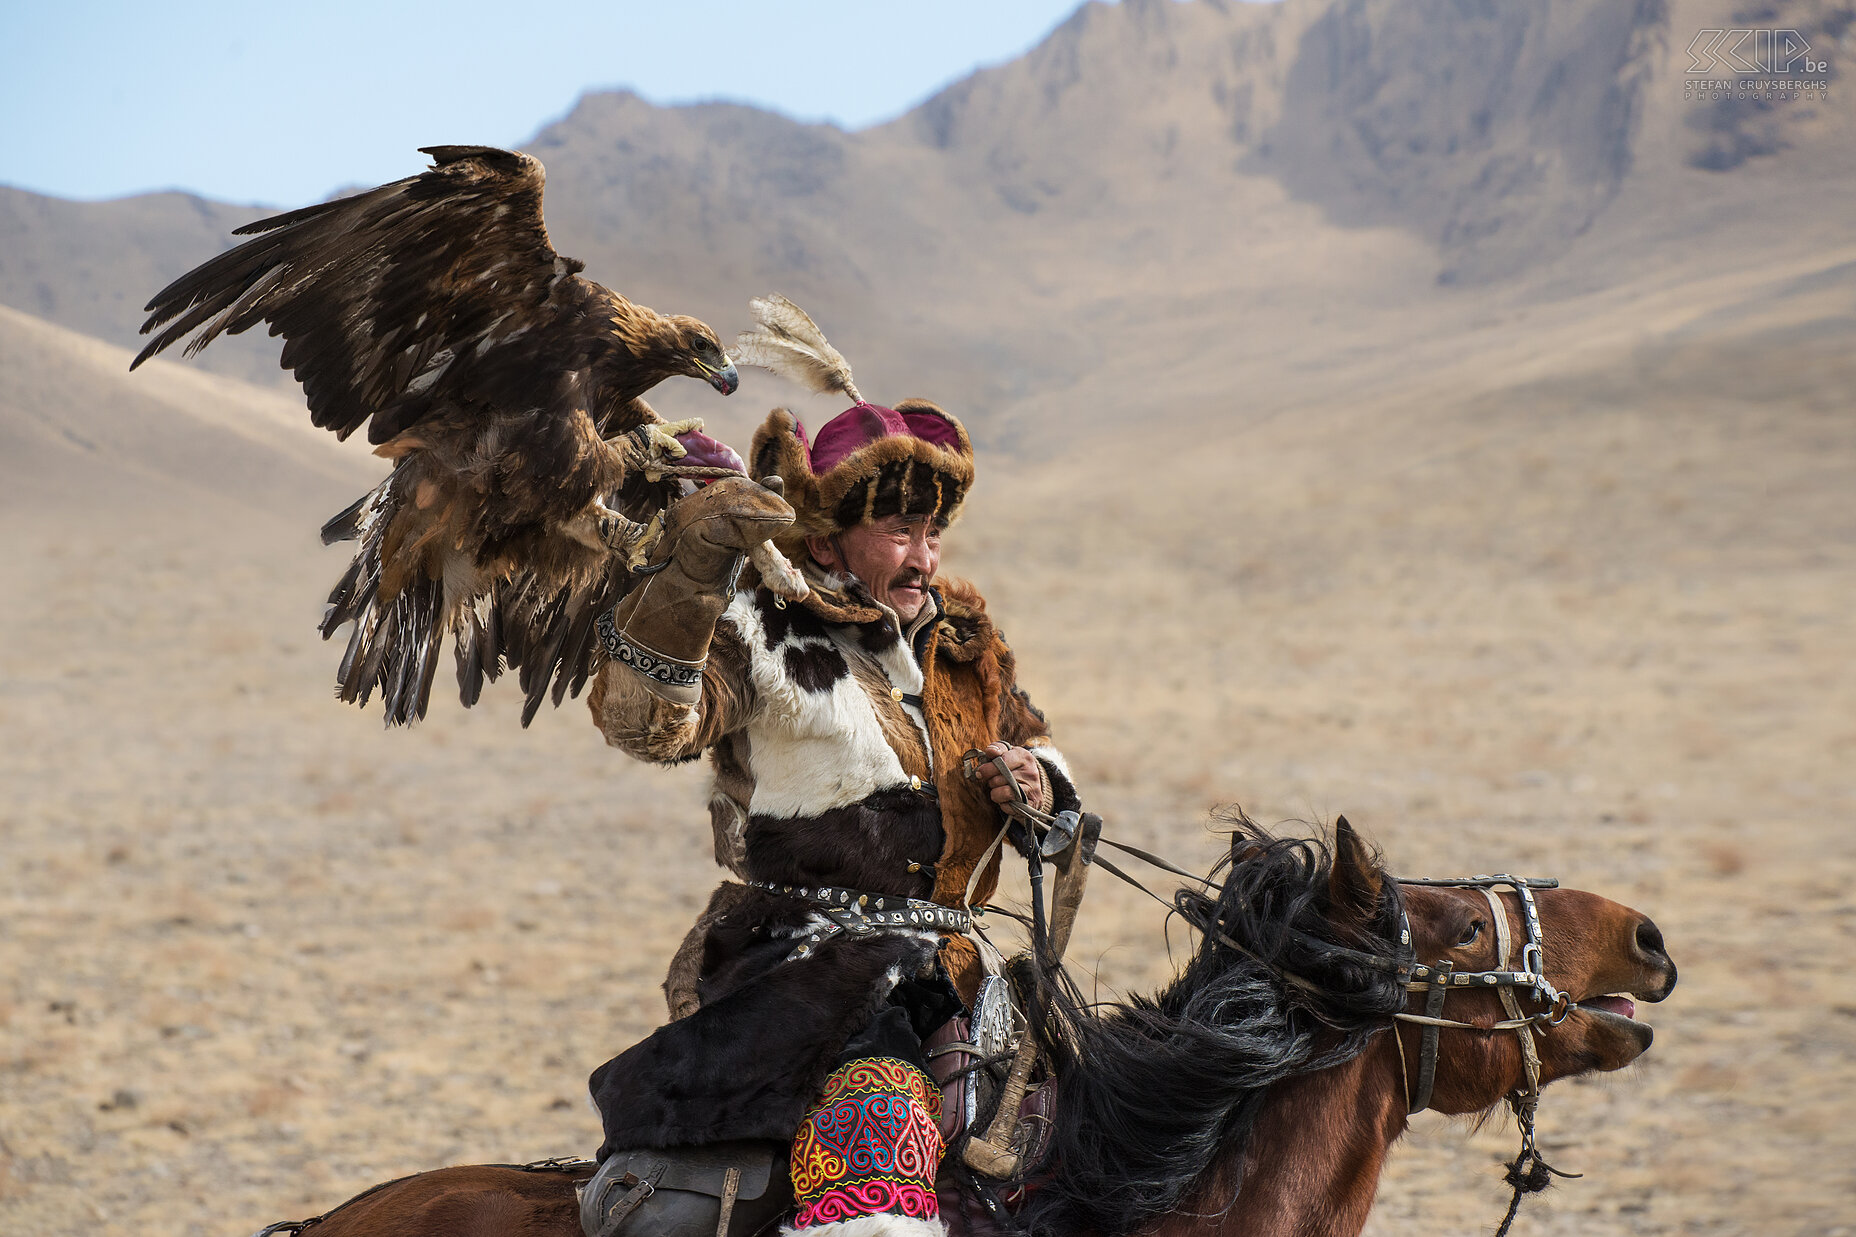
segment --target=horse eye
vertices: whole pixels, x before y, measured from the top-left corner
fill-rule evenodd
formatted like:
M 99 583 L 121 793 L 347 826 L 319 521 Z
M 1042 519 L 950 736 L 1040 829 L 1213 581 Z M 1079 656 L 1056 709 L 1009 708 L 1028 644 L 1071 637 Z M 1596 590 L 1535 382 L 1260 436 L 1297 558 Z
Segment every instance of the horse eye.
M 1470 922 L 1460 937 L 1455 943 L 1455 947 L 1466 947 L 1472 945 L 1478 940 L 1484 923 L 1478 919 Z

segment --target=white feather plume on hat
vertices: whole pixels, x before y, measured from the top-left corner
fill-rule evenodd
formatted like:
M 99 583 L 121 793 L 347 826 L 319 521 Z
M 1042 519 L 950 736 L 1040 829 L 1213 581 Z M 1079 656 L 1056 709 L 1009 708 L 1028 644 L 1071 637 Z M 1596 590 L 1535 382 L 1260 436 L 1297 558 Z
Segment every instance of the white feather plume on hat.
M 841 392 L 855 403 L 865 402 L 852 381 L 851 367 L 806 313 L 782 295 L 770 294 L 750 299 L 749 305 L 757 326 L 737 336 L 734 358 L 737 363 L 763 368 L 799 384 L 816 393 Z

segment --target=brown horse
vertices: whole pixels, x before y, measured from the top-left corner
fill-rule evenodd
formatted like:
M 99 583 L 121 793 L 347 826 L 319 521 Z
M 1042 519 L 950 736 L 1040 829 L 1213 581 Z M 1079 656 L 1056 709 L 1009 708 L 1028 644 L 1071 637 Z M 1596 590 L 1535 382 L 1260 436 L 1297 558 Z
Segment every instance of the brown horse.
M 1406 1127 L 1408 1107 L 1421 1092 L 1425 1023 L 1393 1021 L 1393 1014 L 1424 1014 L 1424 995 L 1408 993 L 1416 964 L 1449 962 L 1460 973 L 1524 971 L 1512 944 L 1530 941 L 1528 908 L 1514 891 L 1397 884 L 1342 819 L 1332 844 L 1272 837 L 1242 821 L 1214 895 L 1182 890 L 1176 904 L 1205 938 L 1175 982 L 1157 996 L 1106 1006 L 1087 1006 L 1064 981 L 1048 985 L 1045 1031 L 1058 1083 L 1057 1133 L 1017 1222 L 1033 1234 L 1154 1234 L 1158 1237 L 1345 1237 L 1363 1229 L 1387 1152 Z M 1446 1114 L 1480 1114 L 1528 1087 L 1522 1036 L 1534 1040 L 1537 1083 L 1624 1067 L 1650 1047 L 1651 1029 L 1635 1020 L 1632 997 L 1659 1002 L 1675 987 L 1676 969 L 1649 917 L 1594 894 L 1554 888 L 1536 892 L 1543 994 L 1564 994 L 1553 1010 L 1530 993 L 1518 999 L 1533 1021 L 1519 1028 L 1497 989 L 1478 980 L 1452 988 L 1440 1019 L 1428 1106 Z M 314 1223 L 314 1237 L 579 1237 L 575 1184 L 591 1171 L 579 1168 L 464 1166 L 424 1173 L 374 1189 L 317 1220 L 274 1226 L 280 1234 Z M 1491 923 L 1497 905 L 1509 923 Z

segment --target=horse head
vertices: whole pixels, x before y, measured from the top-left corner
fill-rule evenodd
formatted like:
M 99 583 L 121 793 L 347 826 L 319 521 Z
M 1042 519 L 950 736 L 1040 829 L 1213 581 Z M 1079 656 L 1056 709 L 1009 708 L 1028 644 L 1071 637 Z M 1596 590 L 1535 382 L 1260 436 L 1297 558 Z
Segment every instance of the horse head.
M 1202 938 L 1174 983 L 1150 997 L 1095 1004 L 1057 984 L 1051 1044 L 1059 1081 L 1050 1173 L 1020 1219 L 1030 1231 L 1239 1236 L 1252 1233 L 1357 1234 L 1365 1223 L 1385 1155 L 1415 1108 L 1477 1114 L 1511 1097 L 1526 1113 L 1524 1151 L 1531 1153 L 1532 1106 L 1541 1086 L 1560 1078 L 1626 1066 L 1650 1046 L 1651 1029 L 1635 1021 L 1633 999 L 1662 1000 L 1675 985 L 1675 970 L 1656 926 L 1644 915 L 1598 895 L 1498 877 L 1422 883 L 1395 878 L 1343 818 L 1330 842 L 1273 837 L 1240 815 L 1227 858 L 1200 889 L 1180 889 L 1173 905 Z
M 1538 964 L 1550 987 L 1564 997 L 1557 1012 L 1526 986 L 1509 988 L 1520 1015 L 1538 1020 L 1516 1031 L 1491 1029 L 1514 1018 L 1497 988 L 1477 977 L 1528 969 L 1521 955 L 1529 937 L 1528 906 L 1518 889 L 1468 882 L 1463 885 L 1400 884 L 1416 960 L 1433 968 L 1449 962 L 1454 981 L 1442 1002 L 1441 1019 L 1477 1028 L 1444 1027 L 1436 1037 L 1435 1081 L 1427 1106 L 1447 1114 L 1477 1113 L 1530 1086 L 1519 1032 L 1532 1036 L 1538 1060 L 1538 1086 L 1591 1072 L 1623 1069 L 1651 1046 L 1653 1029 L 1635 1019 L 1635 1000 L 1661 1002 L 1674 989 L 1677 973 L 1659 929 L 1647 915 L 1591 892 L 1553 887 L 1529 890 L 1540 948 Z M 1425 1024 L 1406 1022 L 1396 1030 L 1409 1089 L 1421 1067 Z M 1404 1012 L 1423 1016 L 1429 993 L 1415 983 Z M 1338 829 L 1336 872 L 1345 866 L 1352 830 Z M 1506 925 L 1494 922 L 1497 905 Z

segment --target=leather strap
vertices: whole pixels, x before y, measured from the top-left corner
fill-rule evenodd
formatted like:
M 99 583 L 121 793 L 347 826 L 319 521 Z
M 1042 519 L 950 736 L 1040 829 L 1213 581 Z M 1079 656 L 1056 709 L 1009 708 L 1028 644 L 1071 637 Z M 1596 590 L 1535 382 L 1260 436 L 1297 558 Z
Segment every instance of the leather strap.
M 661 1164 L 643 1179 L 628 1171 L 616 1184 L 631 1186 L 626 1194 L 605 1211 L 596 1237 L 613 1237 L 633 1212 L 655 1192 L 657 1183 L 662 1177 L 665 1168 Z
M 984 1055 L 981 1050 L 976 1044 L 965 1041 L 952 1041 L 947 1043 L 924 1049 L 924 1056 L 929 1060 L 951 1053 L 963 1053 L 975 1056 L 980 1056 Z
M 1436 1071 L 1440 1025 L 1435 1022 L 1428 1022 L 1424 1025 L 1421 1040 L 1419 1074 L 1416 1090 L 1408 1111 L 1408 1115 L 1423 1111 L 1430 1103 Z M 1454 964 L 1444 959 L 1433 967 L 1426 1003 L 1426 1018 L 1435 1020 L 1439 1018 L 1444 1004 Z
M 738 1166 L 731 1165 L 727 1168 L 720 1206 L 716 1237 L 727 1237 L 736 1201 L 740 1191 L 741 1171 Z
M 1498 993 L 1510 1020 L 1522 1022 L 1516 1029 L 1520 1040 L 1528 1086 L 1525 1098 L 1534 1100 L 1539 1094 L 1540 1063 L 1534 1039 L 1533 1023 L 1522 1016 L 1512 987 L 1500 986 Z M 1508 967 L 1512 944 L 1512 937 L 1505 908 L 1493 887 L 1484 887 L 1483 892 L 1490 906 L 1492 919 L 1495 927 L 1501 966 Z
M 983 875 L 994 856 L 1000 849 L 1011 827 L 1012 822 L 1009 817 L 983 852 L 968 878 L 962 897 L 962 905 L 968 907 L 972 906 L 972 897 Z

